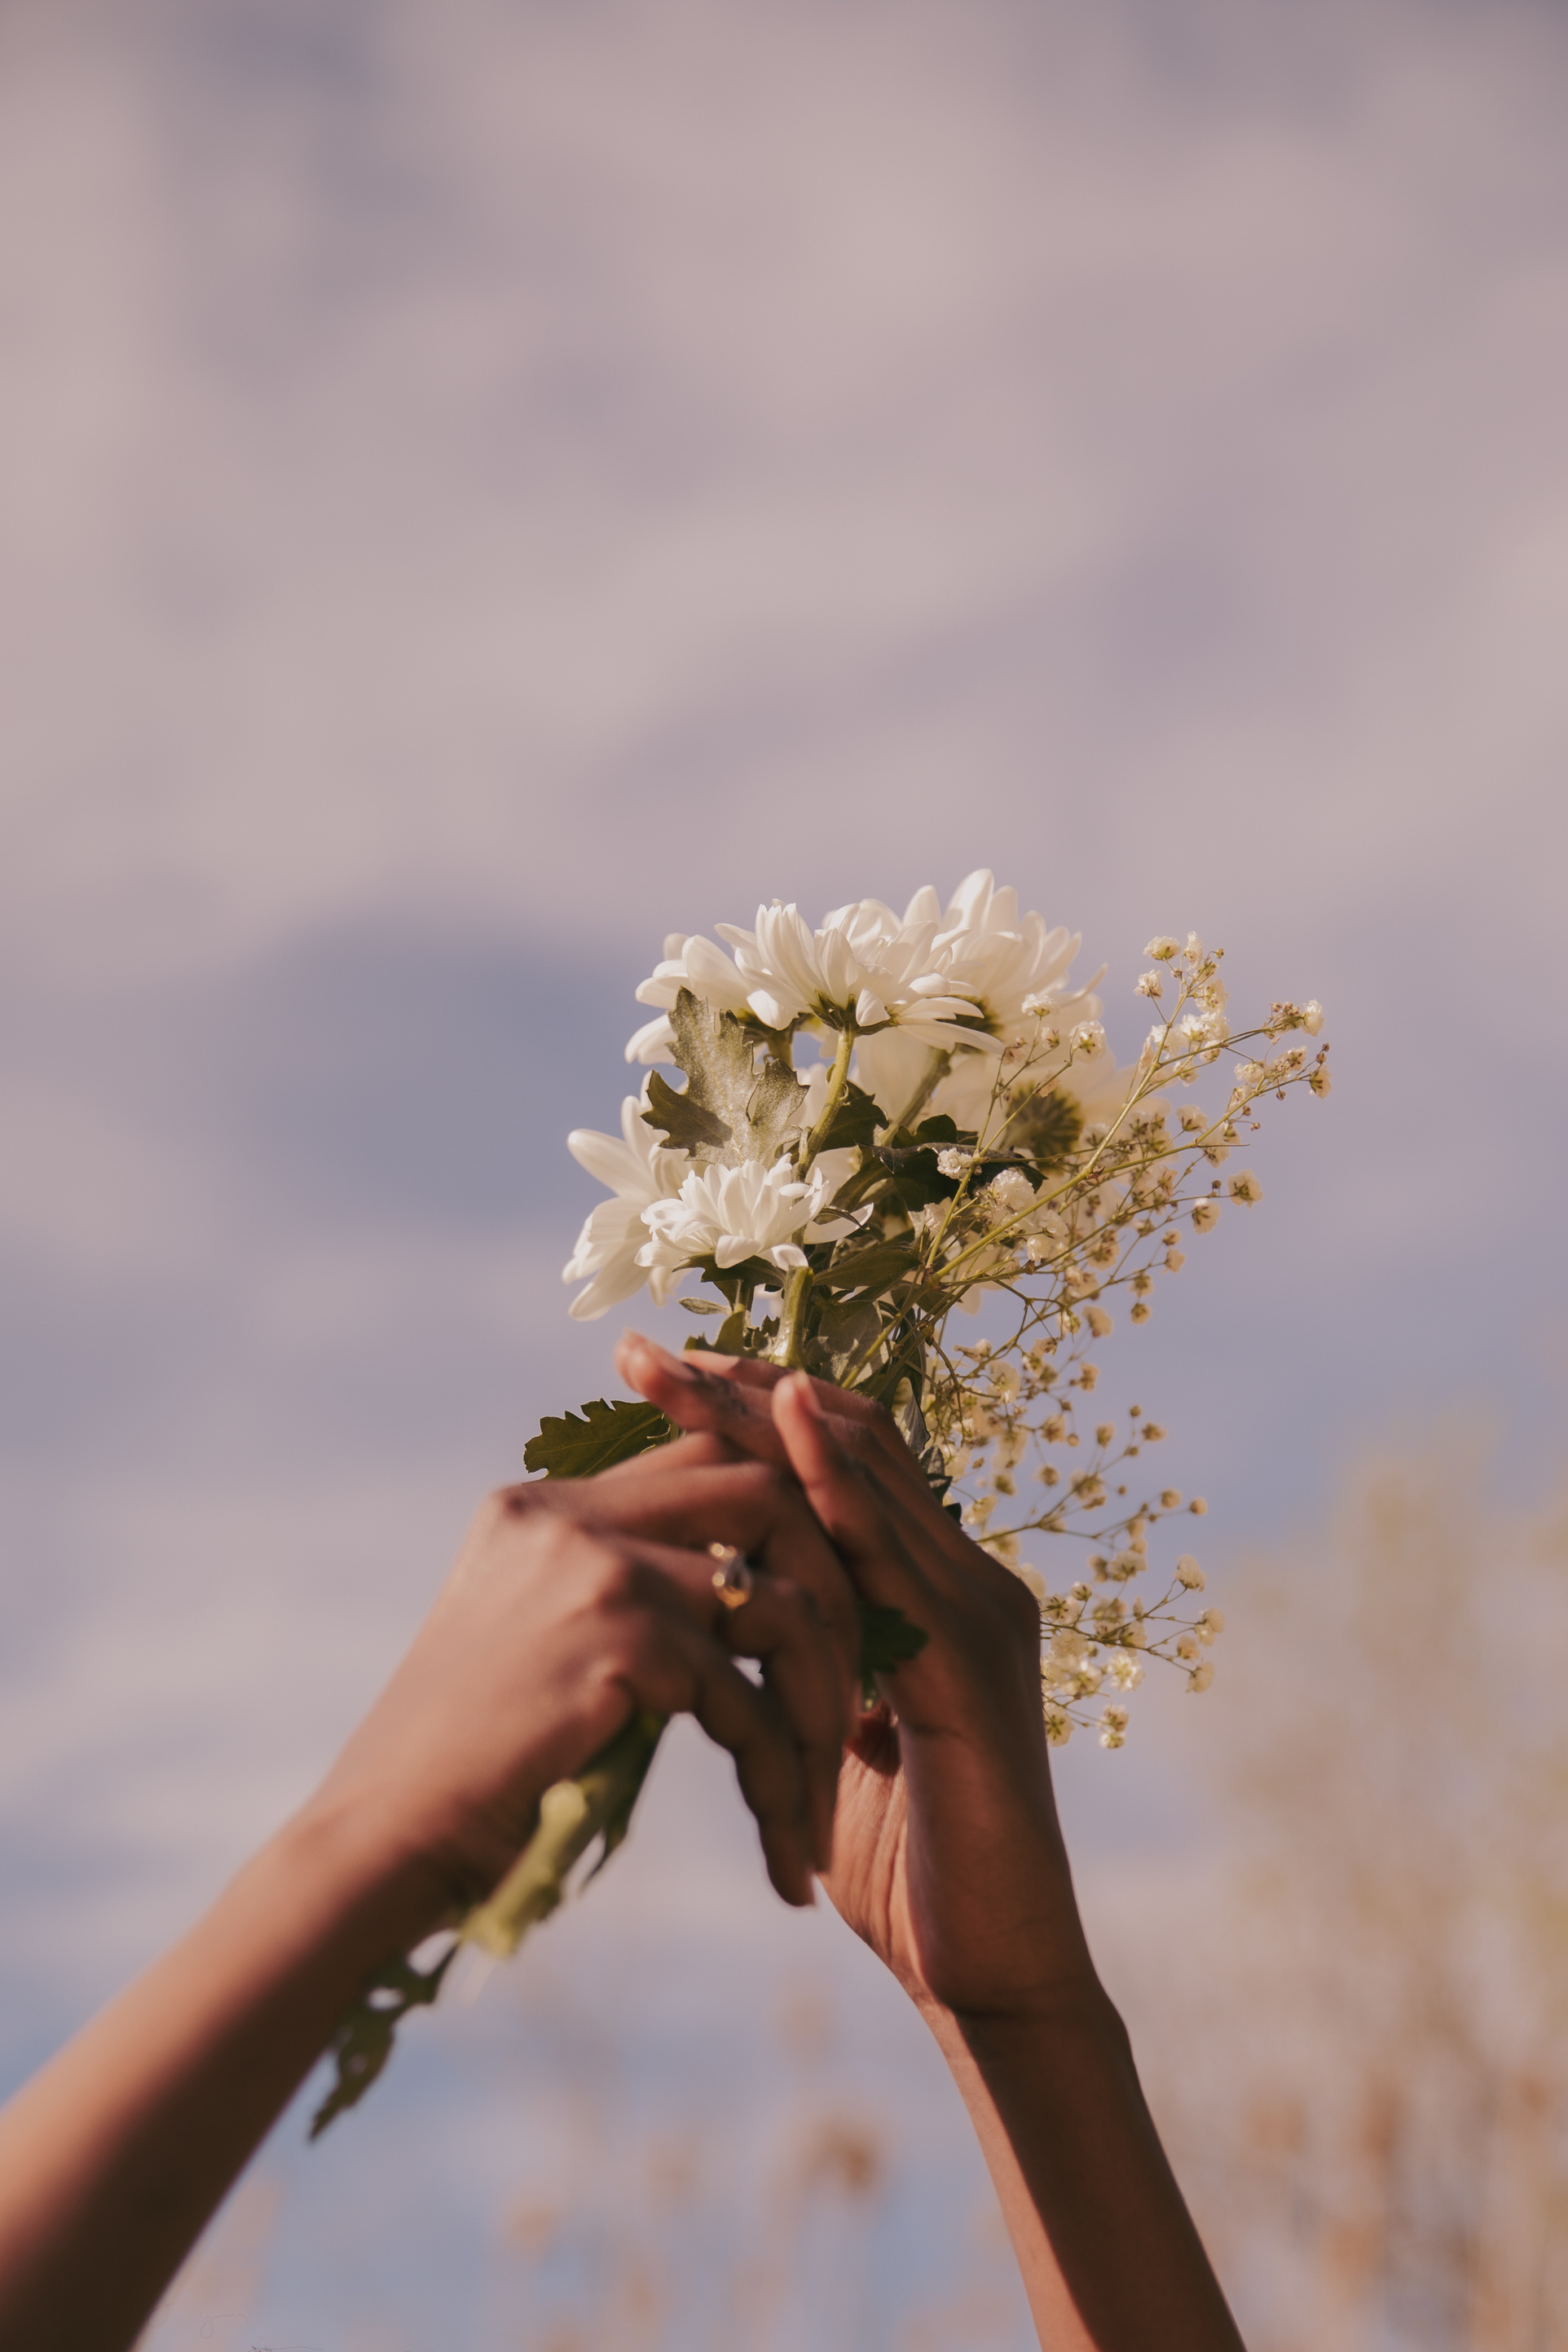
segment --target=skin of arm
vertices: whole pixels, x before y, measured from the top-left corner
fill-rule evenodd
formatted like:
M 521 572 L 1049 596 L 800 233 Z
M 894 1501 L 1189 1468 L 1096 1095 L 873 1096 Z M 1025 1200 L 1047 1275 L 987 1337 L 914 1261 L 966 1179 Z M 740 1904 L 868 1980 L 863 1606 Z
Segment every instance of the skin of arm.
M 679 1359 L 630 1336 L 617 1357 L 623 1375 L 684 1430 L 707 1433 L 718 1459 L 740 1455 L 790 1468 L 866 1600 L 899 1607 L 931 1637 L 921 1654 L 882 1680 L 883 1702 L 857 1726 L 841 1774 L 833 1864 L 824 1882 L 838 1912 L 893 1972 L 931 2025 L 973 2117 L 1010 2230 L 1041 2344 L 1052 2352 L 1239 2352 L 1241 2340 L 1166 2159 L 1141 2090 L 1127 2034 L 1095 1971 L 1080 1920 L 1052 1792 L 1039 1688 L 1039 1612 L 1027 1588 L 967 1538 L 942 1509 L 889 1416 L 868 1401 L 752 1360 Z
M 637 1708 L 691 1712 L 734 1757 L 776 1891 L 791 1904 L 812 1901 L 812 1866 L 826 1866 L 854 1664 L 851 1589 L 792 1479 L 696 1441 L 598 1480 L 517 1488 L 490 1498 L 408 1655 L 317 1793 L 244 1870 L 190 1934 L 79 2033 L 0 2114 L 0 2345 L 33 2352 L 126 2352 L 185 2252 L 374 1969 L 454 1916 L 497 1883 L 531 1832 L 543 1790 L 581 1767 Z M 763 1569 L 743 1611 L 727 1612 L 713 1589 L 712 1540 L 740 1546 Z M 762 1687 L 740 1673 L 735 1654 L 762 1658 Z M 787 1553 L 792 1579 L 765 1572 Z

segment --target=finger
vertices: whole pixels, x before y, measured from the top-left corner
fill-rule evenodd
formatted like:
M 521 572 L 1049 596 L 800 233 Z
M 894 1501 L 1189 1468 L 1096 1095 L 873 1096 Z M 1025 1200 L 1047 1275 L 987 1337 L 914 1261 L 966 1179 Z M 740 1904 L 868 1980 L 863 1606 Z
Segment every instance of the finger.
M 811 1833 L 802 1765 L 778 1696 L 749 1681 L 717 1642 L 684 1617 L 667 1611 L 648 1612 L 649 1622 L 632 1675 L 637 1701 L 664 1713 L 689 1711 L 711 1738 L 732 1754 L 742 1795 L 756 1822 L 770 1879 L 784 1900 L 799 1907 L 813 1903 Z
M 772 1394 L 789 1373 L 776 1365 L 704 1353 L 700 1363 L 689 1356 L 676 1357 L 638 1334 L 626 1333 L 616 1349 L 616 1363 L 624 1377 L 680 1428 L 710 1433 L 765 1461 L 782 1465 L 785 1457 L 771 1410 Z M 858 1458 L 877 1459 L 913 1492 L 925 1493 L 929 1483 L 886 1408 L 863 1395 L 813 1378 L 810 1383 L 825 1412 L 837 1424 L 841 1443 Z
M 683 1430 L 708 1432 L 742 1445 L 756 1458 L 785 1467 L 785 1456 L 773 1428 L 766 1390 L 759 1386 L 749 1386 L 727 1376 L 734 1359 L 715 1360 L 723 1370 L 697 1365 L 689 1358 L 675 1356 L 638 1334 L 626 1333 L 616 1348 L 616 1367 L 630 1384 Z
M 918 1504 L 881 1482 L 875 1467 L 848 1459 L 817 1405 L 811 1382 L 790 1380 L 773 1391 L 774 1410 L 804 1490 L 860 1589 L 870 1600 L 898 1606 L 929 1635 L 942 1637 L 910 1664 L 910 1680 L 899 1683 L 900 1716 L 936 1696 L 926 1678 L 955 1642 L 960 1649 L 988 1645 L 999 1627 L 1036 1655 L 1040 1632 L 1038 1603 L 1024 1582 L 968 1538 L 926 1492 Z
M 716 1587 L 721 1575 L 711 1554 L 658 1550 L 649 1554 L 691 1613 L 731 1654 L 757 1658 L 785 1714 L 805 1775 L 814 1860 L 819 1872 L 830 1868 L 833 1824 L 843 1747 L 853 1719 L 853 1685 L 843 1676 L 840 1658 L 812 1598 L 798 1586 L 763 1573 L 754 1576 L 750 1595 L 739 1607 L 727 1606 Z
M 552 1510 L 582 1526 L 675 1548 L 689 1557 L 715 1540 L 735 1546 L 770 1576 L 795 1584 L 811 1595 L 837 1657 L 846 1706 L 850 1705 L 861 1643 L 854 1586 L 793 1475 L 752 1460 L 675 1463 L 673 1445 L 655 1459 L 638 1480 L 616 1480 L 608 1473 L 590 1479 L 540 1482 L 515 1491 L 524 1510 Z
M 807 1500 L 866 1598 L 873 1603 L 903 1608 L 919 1622 L 919 1608 L 931 1596 L 931 1585 L 917 1565 L 916 1549 L 908 1540 L 909 1517 L 865 1467 L 849 1457 L 816 1398 L 813 1381 L 796 1374 L 777 1385 L 771 1399 L 780 1437 Z

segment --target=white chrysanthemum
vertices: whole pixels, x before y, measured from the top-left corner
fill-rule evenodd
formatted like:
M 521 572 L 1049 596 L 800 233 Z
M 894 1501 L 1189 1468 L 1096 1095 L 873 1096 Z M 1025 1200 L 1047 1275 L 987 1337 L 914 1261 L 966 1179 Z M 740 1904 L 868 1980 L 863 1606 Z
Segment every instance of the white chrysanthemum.
M 922 893 L 901 921 L 883 902 L 865 898 L 832 911 L 814 932 L 794 905 L 760 908 L 752 931 L 723 923 L 715 928 L 733 950 L 733 960 L 705 937 L 672 935 L 665 941 L 665 957 L 637 992 L 638 1001 L 668 1012 L 682 988 L 726 1011 L 749 1013 L 771 1028 L 784 1029 L 803 1020 L 824 1020 L 833 1028 L 880 1029 L 892 1024 L 930 1046 L 946 1042 L 953 1025 L 976 1018 L 968 991 L 954 992 L 942 980 L 933 952 L 938 927 L 934 893 Z M 668 1022 L 659 1018 L 637 1032 L 626 1047 L 628 1058 L 657 1059 L 670 1043 Z
M 642 1216 L 650 1235 L 639 1251 L 637 1262 L 669 1285 L 681 1267 L 710 1255 L 722 1268 L 756 1256 L 784 1274 L 806 1264 L 799 1236 L 818 1218 L 830 1196 L 831 1173 L 819 1168 L 805 1182 L 796 1178 L 791 1162 L 783 1160 L 768 1164 L 753 1160 L 735 1168 L 716 1164 L 689 1172 L 677 1196 L 650 1202 Z
M 952 992 L 970 998 L 993 1035 L 1004 1040 L 1024 1034 L 1026 1017 L 1044 1011 L 1054 1017 L 1072 1009 L 1077 1018 L 1092 1018 L 1100 1008 L 1087 1001 L 1094 981 L 1073 990 L 1067 977 L 1082 939 L 1061 927 L 1048 929 L 1037 911 L 1019 917 L 1016 892 L 1010 887 L 997 889 L 990 869 L 977 869 L 962 883 L 937 923 L 937 968 Z M 905 922 L 926 919 L 936 911 L 935 893 L 925 890 L 911 902 Z
M 575 1319 L 593 1319 L 638 1289 L 650 1276 L 638 1257 L 648 1238 L 643 1213 L 653 1202 L 675 1196 L 692 1167 L 686 1152 L 669 1149 L 665 1135 L 644 1119 L 647 1091 L 646 1081 L 640 1096 L 623 1101 L 621 1139 L 592 1130 L 573 1130 L 567 1145 L 582 1167 L 611 1189 L 614 1197 L 597 1205 L 584 1224 L 562 1279 L 570 1282 L 593 1277 L 571 1304 L 570 1313 Z M 656 1303 L 663 1303 L 670 1283 L 661 1269 L 650 1284 Z
M 1075 988 L 1068 976 L 1081 939 L 1060 927 L 1048 929 L 1039 913 L 1018 914 L 1016 890 L 996 888 L 991 871 L 981 868 L 962 882 L 944 911 L 930 887 L 917 894 L 905 913 L 905 927 L 934 926 L 932 955 L 942 982 L 970 1005 L 971 1021 L 934 1041 L 953 1054 L 952 1067 L 931 1094 L 926 1113 L 950 1115 L 959 1127 L 978 1131 L 988 1124 L 994 1091 L 1007 1081 L 992 1056 L 1018 1039 L 1033 1041 L 1042 1014 L 1066 1036 L 1078 1026 L 1097 1022 L 1101 1008 L 1091 982 Z M 890 1117 L 899 1117 L 921 1087 L 929 1048 L 896 1028 L 864 1040 L 858 1050 L 858 1078 Z M 1098 1105 L 1114 1062 L 1100 1053 L 1085 1053 L 1073 1063 L 1070 1090 L 1079 1100 L 1092 1095 Z

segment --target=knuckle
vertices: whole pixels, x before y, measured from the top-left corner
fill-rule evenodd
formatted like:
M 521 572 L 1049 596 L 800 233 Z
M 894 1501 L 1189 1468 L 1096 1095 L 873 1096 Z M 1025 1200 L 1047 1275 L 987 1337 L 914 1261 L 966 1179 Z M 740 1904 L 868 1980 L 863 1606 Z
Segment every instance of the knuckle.
M 647 1572 L 629 1549 L 605 1538 L 577 1531 L 584 1568 L 597 1606 L 614 1612 L 626 1612 L 647 1603 Z
M 824 1626 L 823 1613 L 816 1595 L 806 1588 L 789 1580 L 781 1580 L 779 1587 L 779 1601 L 782 1611 L 795 1631 L 821 1632 Z

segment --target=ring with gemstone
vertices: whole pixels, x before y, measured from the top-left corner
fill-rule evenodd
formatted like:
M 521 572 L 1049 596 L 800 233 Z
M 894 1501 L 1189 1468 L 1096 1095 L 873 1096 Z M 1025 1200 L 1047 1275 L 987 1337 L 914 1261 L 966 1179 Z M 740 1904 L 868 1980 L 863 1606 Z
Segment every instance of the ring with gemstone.
M 755 1580 L 752 1570 L 737 1548 L 714 1541 L 708 1546 L 709 1556 L 718 1562 L 711 1578 L 712 1586 L 725 1608 L 733 1611 L 743 1607 L 752 1595 Z

